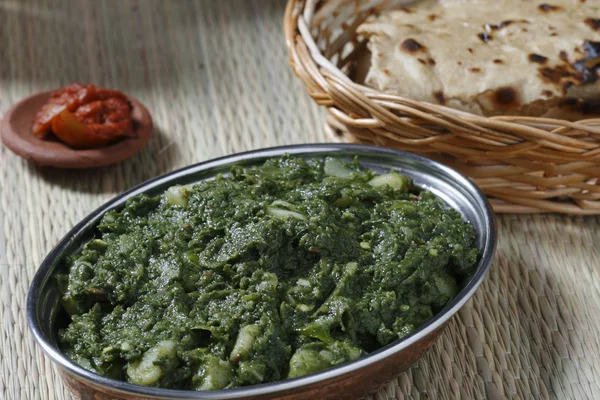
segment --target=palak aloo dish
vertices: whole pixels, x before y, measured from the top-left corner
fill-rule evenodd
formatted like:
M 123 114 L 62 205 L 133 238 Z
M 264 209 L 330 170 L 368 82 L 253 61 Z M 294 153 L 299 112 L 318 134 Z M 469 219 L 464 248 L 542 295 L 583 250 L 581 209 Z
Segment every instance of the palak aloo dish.
M 229 175 L 189 186 L 174 186 L 158 197 L 142 195 L 131 198 L 122 209 L 107 212 L 97 227 L 97 238 L 86 244 L 81 252 L 65 259 L 65 273 L 58 276 L 63 305 L 71 320 L 58 334 L 62 349 L 74 362 L 101 375 L 138 384 L 168 388 L 210 390 L 237 387 L 301 376 L 361 357 L 414 331 L 443 307 L 456 294 L 463 279 L 474 270 L 478 256 L 474 228 L 431 192 L 416 188 L 410 179 L 394 172 L 380 176 L 359 166 L 358 159 L 349 164 L 334 158 L 310 161 L 285 155 L 256 167 L 233 166 Z

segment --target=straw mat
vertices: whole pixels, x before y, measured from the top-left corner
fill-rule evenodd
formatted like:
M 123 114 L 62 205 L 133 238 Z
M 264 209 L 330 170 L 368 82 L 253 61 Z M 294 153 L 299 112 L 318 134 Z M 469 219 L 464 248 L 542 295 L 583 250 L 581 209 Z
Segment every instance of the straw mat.
M 33 167 L 1 146 L 0 161 L 0 399 L 70 399 L 52 365 L 35 346 L 25 321 L 25 300 L 29 282 L 45 254 L 78 221 L 109 198 L 149 178 L 189 164 L 240 151 L 284 144 L 326 141 L 323 113 L 315 106 L 289 68 L 282 32 L 284 0 L 168 1 L 157 0 L 83 1 L 55 0 L 38 1 L 1 0 L 0 5 L 0 115 L 23 96 L 79 80 L 122 90 L 145 102 L 153 115 L 157 129 L 149 146 L 137 156 L 118 165 L 90 171 L 63 171 Z M 499 247 L 490 275 L 471 301 L 450 324 L 436 345 L 415 366 L 375 394 L 372 399 L 600 398 L 600 217 L 587 218 L 550 215 L 524 216 L 499 216 Z

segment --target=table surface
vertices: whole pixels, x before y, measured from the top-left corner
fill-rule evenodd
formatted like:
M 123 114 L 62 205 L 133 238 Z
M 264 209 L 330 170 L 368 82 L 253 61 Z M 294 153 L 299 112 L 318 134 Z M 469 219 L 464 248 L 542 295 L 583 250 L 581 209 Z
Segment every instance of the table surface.
M 324 115 L 289 68 L 282 32 L 284 0 L 168 1 L 157 0 L 83 1 L 54 0 L 32 1 L 0 0 L 0 115 L 23 96 L 76 81 L 88 82 L 125 91 L 142 100 L 152 113 L 157 130 L 148 147 L 132 159 L 114 166 L 88 171 L 65 171 L 34 167 L 1 146 L 0 157 L 0 399 L 70 399 L 50 361 L 36 347 L 26 324 L 25 299 L 30 281 L 44 256 L 74 224 L 109 198 L 145 180 L 180 167 L 235 152 L 277 145 L 331 140 L 324 134 Z M 489 277 L 424 358 L 372 397 L 376 399 L 501 398 L 600 398 L 600 218 L 553 215 L 503 215 L 498 218 L 499 244 Z

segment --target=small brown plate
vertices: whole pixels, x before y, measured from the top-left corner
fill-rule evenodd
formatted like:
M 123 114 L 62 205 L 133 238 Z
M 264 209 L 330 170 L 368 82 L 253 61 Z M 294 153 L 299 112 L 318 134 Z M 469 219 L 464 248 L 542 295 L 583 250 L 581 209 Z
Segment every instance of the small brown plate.
M 20 101 L 7 111 L 0 125 L 0 133 L 3 143 L 16 154 L 38 165 L 62 168 L 79 169 L 99 167 L 104 166 L 122 161 L 138 153 L 148 142 L 152 134 L 153 126 L 151 117 L 147 109 L 135 99 L 128 97 L 133 107 L 132 112 L 135 138 L 126 138 L 106 147 L 80 150 L 72 148 L 57 140 L 43 140 L 33 135 L 32 130 L 36 114 L 49 98 L 53 90 L 33 95 Z

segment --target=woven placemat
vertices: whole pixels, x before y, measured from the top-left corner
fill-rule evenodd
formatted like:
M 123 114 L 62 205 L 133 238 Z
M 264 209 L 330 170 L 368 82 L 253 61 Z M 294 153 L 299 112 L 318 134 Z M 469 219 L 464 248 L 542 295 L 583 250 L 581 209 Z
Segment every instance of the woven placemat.
M 127 1 L 80 1 L 62 0 L 30 1 L 0 0 L 0 115 L 21 97 L 77 80 L 120 89 L 143 101 L 152 113 L 158 130 L 147 149 L 132 159 L 115 166 L 89 171 L 61 171 L 33 167 L 2 147 L 0 155 L 0 399 L 70 399 L 48 359 L 36 348 L 25 321 L 25 300 L 29 282 L 45 254 L 79 220 L 110 197 L 149 178 L 185 165 L 234 152 L 283 144 L 326 141 L 323 113 L 315 106 L 289 68 L 282 34 L 283 0 Z M 600 219 L 546 215 L 530 216 L 503 216 L 499 218 L 499 249 L 489 277 L 451 324 L 433 349 L 407 372 L 374 395 L 373 399 L 542 398 L 600 398 Z

